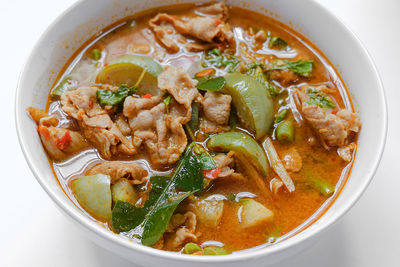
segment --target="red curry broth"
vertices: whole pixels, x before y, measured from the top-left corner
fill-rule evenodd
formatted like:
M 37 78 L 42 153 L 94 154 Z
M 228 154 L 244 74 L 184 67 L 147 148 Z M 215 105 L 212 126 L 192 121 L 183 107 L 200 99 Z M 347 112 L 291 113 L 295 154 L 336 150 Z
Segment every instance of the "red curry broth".
M 327 207 L 335 198 L 343 185 L 349 173 L 351 165 L 338 157 L 335 149 L 327 150 L 322 147 L 317 140 L 312 146 L 308 141 L 311 137 L 317 139 L 313 131 L 306 122 L 301 125 L 295 124 L 295 141 L 290 144 L 282 144 L 275 140 L 274 144 L 279 154 L 292 147 L 296 147 L 303 160 L 303 166 L 300 172 L 290 174 L 296 186 L 295 192 L 291 193 L 274 194 L 270 191 L 267 197 L 263 196 L 254 182 L 228 181 L 222 180 L 216 181 L 205 191 L 205 195 L 219 194 L 226 195 L 231 193 L 250 192 L 256 195 L 255 199 L 273 211 L 275 220 L 244 230 L 240 226 L 238 220 L 238 209 L 240 205 L 235 202 L 226 201 L 221 222 L 216 229 L 208 227 L 199 223 L 197 230 L 200 234 L 196 243 L 201 244 L 207 241 L 216 241 L 220 242 L 233 251 L 245 249 L 267 243 L 269 238 L 273 235 L 283 237 L 307 221 L 305 227 L 317 219 L 322 213 L 321 206 Z M 337 89 L 332 95 L 340 107 L 351 107 L 351 103 L 344 85 L 335 69 L 319 50 L 305 38 L 295 31 L 271 18 L 250 11 L 235 7 L 231 7 L 228 22 L 237 33 L 242 33 L 244 40 L 239 40 L 236 34 L 237 54 L 243 49 L 259 61 L 271 62 L 278 58 L 294 60 L 299 59 L 314 59 L 313 77 L 301 80 L 310 84 L 326 84 Z M 90 56 L 91 49 L 97 48 L 103 51 L 103 58 L 99 61 L 99 65 L 106 65 L 112 60 L 126 54 L 126 44 L 130 43 L 132 48 L 127 50 L 133 53 L 148 52 L 163 65 L 173 62 L 178 65 L 190 63 L 194 60 L 200 60 L 204 52 L 194 53 L 182 51 L 173 55 L 166 53 L 165 49 L 156 41 L 148 28 L 148 20 L 158 13 L 164 12 L 178 16 L 190 16 L 194 14 L 189 8 L 193 5 L 175 5 L 177 6 L 162 7 L 140 13 L 114 24 L 112 31 L 104 30 L 100 38 L 92 39 L 80 48 L 80 52 L 67 63 L 61 76 L 66 75 L 68 66 Z M 88 167 L 102 161 L 96 153 L 94 149 L 76 156 L 74 160 L 66 163 L 52 163 L 61 184 L 71 198 L 77 203 L 68 186 L 69 181 L 84 174 Z M 248 39 L 250 28 L 257 29 L 266 29 L 271 32 L 271 36 L 278 36 L 286 40 L 292 49 L 295 56 L 282 57 L 286 53 L 281 51 L 273 51 L 277 56 L 269 54 L 263 55 L 254 52 L 263 48 L 261 44 L 251 44 Z M 145 152 L 134 156 L 119 156 L 112 159 L 136 160 L 152 174 L 162 173 L 167 174 L 173 172 L 173 167 L 161 168 L 150 164 Z M 310 174 L 318 177 L 322 177 L 337 188 L 335 194 L 330 197 L 323 196 L 308 183 Z M 61 113 L 58 101 L 49 97 L 49 113 Z M 278 101 L 287 99 L 288 95 L 285 91 L 274 100 L 275 112 L 279 109 Z M 266 180 L 268 182 L 277 175 L 271 170 Z M 179 250 L 182 248 L 158 247 L 167 250 Z M 173 58 L 181 57 L 182 61 L 174 61 Z M 288 117 L 293 118 L 292 112 L 288 112 Z M 188 204 L 187 200 L 181 208 Z

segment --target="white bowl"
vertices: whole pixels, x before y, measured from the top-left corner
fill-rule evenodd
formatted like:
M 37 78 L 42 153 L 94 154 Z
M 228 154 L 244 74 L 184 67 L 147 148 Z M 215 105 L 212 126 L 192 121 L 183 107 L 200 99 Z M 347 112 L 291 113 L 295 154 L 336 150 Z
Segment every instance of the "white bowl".
M 243 7 L 272 16 L 294 28 L 308 38 L 329 58 L 339 71 L 351 94 L 357 111 L 360 115 L 363 125 L 359 138 L 359 146 L 351 175 L 339 196 L 333 204 L 320 219 L 300 233 L 272 246 L 220 257 L 204 256 L 191 256 L 157 250 L 131 242 L 116 235 L 97 224 L 80 211 L 68 198 L 62 190 L 53 174 L 37 134 L 35 125 L 24 111 L 29 106 L 45 107 L 49 89 L 57 74 L 70 56 L 82 43 L 104 27 L 121 18 L 141 10 L 170 3 L 194 2 L 193 1 L 161 0 L 148 1 L 136 0 L 81 0 L 63 13 L 44 33 L 34 48 L 22 72 L 16 94 L 16 123 L 20 144 L 30 168 L 40 184 L 58 206 L 69 218 L 73 219 L 94 242 L 132 261 L 143 265 L 154 266 L 158 264 L 165 266 L 204 266 L 208 264 L 217 264 L 221 266 L 243 266 L 245 261 L 246 266 L 267 265 L 299 252 L 348 211 L 361 195 L 369 184 L 378 166 L 384 147 L 387 128 L 387 117 L 385 95 L 379 76 L 372 60 L 363 46 L 354 34 L 330 12 L 312 0 L 279 0 L 226 1 L 230 4 Z

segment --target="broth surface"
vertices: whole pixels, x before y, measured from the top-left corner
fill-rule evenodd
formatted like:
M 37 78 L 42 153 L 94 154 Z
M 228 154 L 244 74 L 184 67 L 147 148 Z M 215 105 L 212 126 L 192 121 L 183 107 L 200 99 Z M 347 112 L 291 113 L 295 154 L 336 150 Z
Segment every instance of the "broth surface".
M 271 245 L 275 242 L 288 237 L 302 230 L 316 220 L 336 198 L 350 173 L 352 162 L 346 162 L 339 157 L 335 148 L 327 149 L 322 146 L 310 125 L 305 121 L 300 121 L 289 111 L 285 118 L 294 121 L 295 133 L 294 142 L 284 144 L 276 139 L 276 123 L 270 133 L 274 146 L 280 157 L 295 147 L 302 160 L 302 166 L 300 172 L 289 172 L 296 188 L 292 194 L 286 191 L 276 194 L 269 190 L 266 196 L 253 180 L 216 180 L 202 192 L 202 198 L 221 196 L 249 196 L 271 210 L 275 219 L 243 230 L 240 223 L 241 202 L 225 200 L 222 218 L 217 227 L 211 227 L 198 222 L 196 230 L 198 236 L 196 244 L 224 246 L 233 251 L 243 250 L 261 245 Z M 278 113 L 284 102 L 290 108 L 290 92 L 305 84 L 316 86 L 325 85 L 335 90 L 329 93 L 338 107 L 352 109 L 352 105 L 345 86 L 336 70 L 324 56 L 312 43 L 297 32 L 269 17 L 237 7 L 229 7 L 229 23 L 234 34 L 235 42 L 235 55 L 248 62 L 261 62 L 268 65 L 278 59 L 294 61 L 299 60 L 313 60 L 313 70 L 312 77 L 301 79 L 291 85 L 283 85 L 275 81 L 276 85 L 283 91 L 273 99 L 274 113 Z M 104 30 L 98 37 L 94 37 L 69 61 L 60 77 L 59 82 L 72 73 L 78 78 L 80 86 L 96 84 L 96 77 L 102 68 L 124 55 L 149 55 L 164 67 L 170 65 L 183 68 L 192 76 L 202 70 L 201 66 L 195 63 L 204 60 L 204 52 L 189 52 L 182 48 L 185 42 L 177 37 L 176 41 L 181 48 L 178 53 L 171 54 L 158 42 L 149 26 L 149 20 L 159 13 L 167 13 L 177 17 L 185 17 L 190 18 L 198 15 L 193 9 L 194 5 L 175 5 L 149 10 L 135 15 L 118 22 Z M 64 161 L 52 161 L 52 166 L 61 186 L 76 205 L 80 207 L 70 186 L 71 181 L 84 175 L 92 167 L 101 162 L 106 162 L 92 146 Z M 120 155 L 113 155 L 111 160 L 134 161 L 148 171 L 148 176 L 159 175 L 172 175 L 175 166 L 159 166 L 152 164 L 147 153 L 142 150 L 134 156 Z M 52 98 L 50 94 L 47 112 L 56 116 L 60 119 L 59 126 L 74 130 L 79 130 L 79 125 L 68 117 L 61 108 L 60 100 Z M 265 43 L 255 42 L 252 32 L 259 29 L 268 30 L 271 36 L 278 36 L 288 43 L 288 48 L 281 50 L 271 48 Z M 310 182 L 310 177 L 318 177 L 335 186 L 335 192 L 328 196 L 321 194 Z M 159 249 L 181 251 L 183 246 L 174 247 L 158 242 L 153 246 Z M 179 205 L 177 212 L 192 209 L 190 197 Z M 271 168 L 265 180 L 269 189 L 271 179 L 279 177 Z M 93 49 L 101 50 L 101 59 L 95 62 L 91 59 Z M 209 136 L 197 133 L 197 141 L 206 144 Z M 99 220 L 99 223 L 110 229 L 109 223 Z M 223 75 L 224 71 L 216 69 L 216 75 Z M 238 131 L 247 132 L 239 123 Z M 97 220 L 82 208 L 87 215 Z M 145 201 L 145 193 L 140 193 Z M 357 140 L 355 135 L 352 140 Z

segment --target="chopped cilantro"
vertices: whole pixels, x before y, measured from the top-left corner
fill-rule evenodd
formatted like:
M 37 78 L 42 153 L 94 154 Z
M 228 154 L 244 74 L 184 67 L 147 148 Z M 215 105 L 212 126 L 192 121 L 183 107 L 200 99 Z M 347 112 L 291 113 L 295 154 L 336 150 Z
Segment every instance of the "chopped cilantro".
M 268 70 L 284 70 L 286 69 L 291 70 L 297 74 L 303 77 L 310 77 L 312 76 L 313 66 L 313 61 L 311 60 L 300 60 L 294 61 L 282 60 L 278 60 L 273 63 L 273 67 Z
M 221 50 L 217 48 L 212 49 L 206 52 L 205 59 L 203 63 L 203 67 L 211 67 L 222 68 L 228 72 L 232 72 L 236 70 L 241 62 L 239 58 L 233 55 L 226 53 L 221 52 Z
M 319 91 L 315 88 L 314 87 L 311 87 L 307 88 L 307 94 L 310 98 L 307 100 L 307 104 L 312 105 L 317 105 L 321 107 L 322 108 L 335 108 L 335 105 L 333 101 L 328 95 L 321 91 Z
M 285 40 L 277 36 L 275 36 L 271 38 L 269 42 L 269 46 L 272 47 L 280 48 L 280 49 L 284 48 L 289 45 L 288 44 Z

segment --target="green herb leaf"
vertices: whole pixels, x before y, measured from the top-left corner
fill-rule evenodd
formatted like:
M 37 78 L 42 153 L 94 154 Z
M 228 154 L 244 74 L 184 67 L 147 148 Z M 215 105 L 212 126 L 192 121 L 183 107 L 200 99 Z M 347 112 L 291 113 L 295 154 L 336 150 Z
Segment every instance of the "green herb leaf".
M 286 47 L 288 44 L 285 40 L 277 36 L 273 37 L 272 37 L 269 42 L 269 46 L 271 47 L 282 48 Z
M 128 231 L 136 227 L 143 221 L 147 211 L 145 208 L 140 209 L 133 205 L 127 202 L 121 201 L 117 201 L 114 206 L 112 213 L 112 227 L 115 232 L 119 233 Z
M 196 153 L 199 160 L 202 165 L 202 170 L 209 170 L 217 168 L 217 166 L 213 158 L 204 147 L 198 144 L 197 143 L 194 147 L 193 151 Z
M 333 101 L 328 95 L 321 91 L 319 91 L 313 87 L 309 87 L 307 90 L 307 93 L 310 98 L 307 100 L 307 104 L 312 105 L 317 105 L 321 107 L 322 108 L 331 108 L 331 109 L 335 108 L 335 105 Z
M 172 102 L 173 101 L 173 97 L 172 96 L 168 94 L 163 100 L 164 105 L 165 103 L 167 114 L 169 114 L 169 106 Z
M 202 163 L 196 155 L 193 150 L 195 143 L 192 143 L 186 150 L 185 154 L 181 158 L 177 169 L 174 174 L 175 180 L 175 186 L 180 189 L 186 191 L 198 191 L 202 190 L 203 186 L 203 167 Z
M 67 76 L 52 90 L 51 95 L 54 97 L 61 97 L 61 96 L 63 93 L 76 88 L 78 87 L 78 82 L 70 77 L 68 76 Z
M 227 53 L 222 53 L 220 49 L 216 48 L 213 49 L 206 52 L 205 59 L 203 63 L 203 67 L 209 67 L 222 68 L 226 71 L 228 72 L 232 72 L 236 70 L 240 63 L 241 62 L 239 58 L 235 56 L 231 55 Z
M 145 245 L 150 246 L 154 244 L 158 241 L 165 231 L 172 215 L 179 204 L 185 199 L 193 193 L 188 191 L 187 193 L 176 196 L 173 200 L 165 203 L 161 205 L 153 212 L 149 215 L 146 221 L 143 231 L 142 240 L 142 244 Z
M 106 106 L 110 106 L 113 107 L 122 104 L 126 97 L 133 94 L 137 92 L 137 87 L 134 86 L 130 87 L 126 86 L 128 85 L 122 84 L 124 85 L 120 85 L 117 91 L 113 91 L 105 89 L 101 89 L 97 91 L 96 96 L 97 94 L 97 99 L 102 107 Z
M 195 143 L 192 143 L 186 150 L 179 163 L 172 177 L 154 176 L 150 178 L 151 186 L 148 199 L 145 203 L 143 207 L 136 207 L 127 202 L 119 201 L 114 205 L 111 222 L 113 230 L 118 233 L 132 230 L 137 236 L 141 238 L 143 244 L 150 246 L 157 242 L 164 232 L 172 215 L 179 204 L 190 195 L 202 189 L 203 185 L 202 168 L 202 164 L 193 151 Z M 190 192 L 182 193 L 178 193 L 177 188 Z
M 211 77 L 198 78 L 199 82 L 196 87 L 197 87 L 197 89 L 205 91 L 219 91 L 223 89 L 226 83 L 226 81 L 224 77 L 220 76 L 221 77 L 209 78 Z
M 284 70 L 286 69 L 291 70 L 297 74 L 303 77 L 310 77 L 312 76 L 313 66 L 313 60 L 301 60 L 293 61 L 283 60 L 278 60 L 273 63 L 273 67 L 268 70 Z

